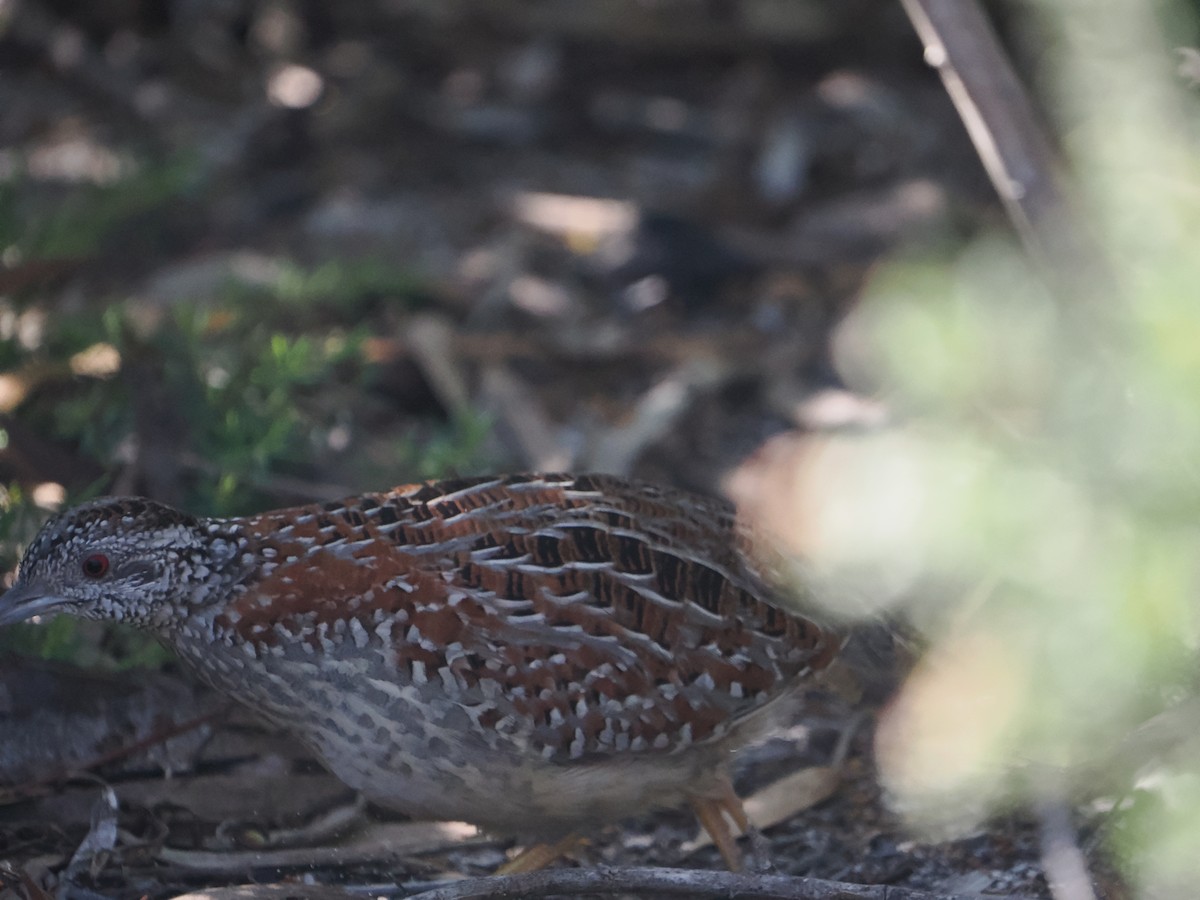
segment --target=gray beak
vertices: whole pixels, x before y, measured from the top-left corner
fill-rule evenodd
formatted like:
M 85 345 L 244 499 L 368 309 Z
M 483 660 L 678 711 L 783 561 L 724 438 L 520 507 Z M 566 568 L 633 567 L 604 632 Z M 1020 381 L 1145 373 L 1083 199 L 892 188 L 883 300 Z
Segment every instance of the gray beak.
M 65 602 L 64 598 L 55 595 L 41 585 L 19 583 L 0 597 L 0 627 L 25 620 L 43 613 L 50 612 Z

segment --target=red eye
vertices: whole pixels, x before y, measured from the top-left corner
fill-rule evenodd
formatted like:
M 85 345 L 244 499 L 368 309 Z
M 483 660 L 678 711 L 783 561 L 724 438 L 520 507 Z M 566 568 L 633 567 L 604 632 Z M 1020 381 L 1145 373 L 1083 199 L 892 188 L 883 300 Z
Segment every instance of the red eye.
M 99 578 L 106 574 L 109 568 L 109 561 L 106 555 L 100 554 L 93 554 L 86 557 L 82 563 L 82 570 L 84 575 L 89 578 Z

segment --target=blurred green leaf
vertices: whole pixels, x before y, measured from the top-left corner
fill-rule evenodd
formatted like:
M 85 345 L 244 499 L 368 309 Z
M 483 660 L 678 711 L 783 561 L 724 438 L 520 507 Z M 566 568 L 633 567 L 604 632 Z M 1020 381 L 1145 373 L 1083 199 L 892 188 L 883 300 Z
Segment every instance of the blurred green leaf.
M 1060 43 L 1055 55 L 1061 119 L 1073 123 L 1069 141 L 1087 204 L 1083 225 L 1099 234 L 1114 276 L 1095 297 L 1057 297 L 1009 239 L 982 236 L 948 267 L 918 260 L 897 264 L 875 281 L 870 298 L 844 327 L 839 364 L 849 380 L 886 396 L 909 424 L 885 439 L 860 441 L 840 492 L 833 492 L 816 566 L 827 583 L 885 595 L 907 589 L 937 643 L 881 726 L 881 758 L 885 777 L 903 805 L 927 823 L 966 825 L 1005 804 L 1076 791 L 1080 774 L 1127 764 L 1118 751 L 1142 723 L 1197 694 L 1200 630 L 1200 257 L 1193 247 L 1200 222 L 1200 150 L 1195 141 L 1198 101 L 1169 79 L 1171 57 L 1153 4 L 1115 0 L 1098 16 L 1093 4 L 1069 1 L 1039 7 Z M 1194 885 L 1200 877 L 1198 775 L 1192 757 L 1166 754 L 1140 761 L 1158 772 L 1155 790 L 1163 800 L 1125 821 L 1118 846 L 1148 896 L 1184 896 L 1165 886 Z M 1195 33 L 1197 25 L 1177 9 L 1169 15 Z

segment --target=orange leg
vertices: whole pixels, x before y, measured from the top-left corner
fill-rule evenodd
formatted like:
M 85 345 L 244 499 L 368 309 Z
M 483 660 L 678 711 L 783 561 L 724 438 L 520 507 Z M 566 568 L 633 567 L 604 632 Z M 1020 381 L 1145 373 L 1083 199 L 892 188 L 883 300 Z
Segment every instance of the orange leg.
M 719 796 L 693 798 L 691 803 L 699 822 L 712 839 L 730 871 L 737 872 L 742 869 L 742 857 L 736 842 L 736 836 L 730 826 L 731 821 L 740 834 L 749 834 L 751 826 L 741 801 L 730 784 L 726 781 Z
M 542 869 L 586 843 L 586 839 L 574 834 L 569 834 L 553 844 L 539 843 L 526 847 L 514 858 L 498 868 L 494 874 L 499 875 L 521 874 L 537 871 Z

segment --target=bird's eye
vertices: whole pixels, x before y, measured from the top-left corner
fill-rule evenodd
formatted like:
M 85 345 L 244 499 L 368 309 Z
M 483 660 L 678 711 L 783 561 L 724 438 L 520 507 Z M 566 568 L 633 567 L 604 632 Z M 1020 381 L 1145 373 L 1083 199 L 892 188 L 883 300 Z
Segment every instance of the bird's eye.
M 85 576 L 89 578 L 99 578 L 106 574 L 109 568 L 109 558 L 103 554 L 91 554 L 84 559 L 82 563 L 82 571 Z

